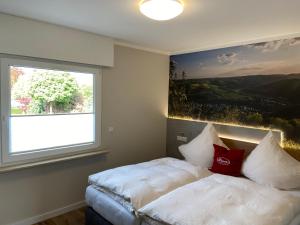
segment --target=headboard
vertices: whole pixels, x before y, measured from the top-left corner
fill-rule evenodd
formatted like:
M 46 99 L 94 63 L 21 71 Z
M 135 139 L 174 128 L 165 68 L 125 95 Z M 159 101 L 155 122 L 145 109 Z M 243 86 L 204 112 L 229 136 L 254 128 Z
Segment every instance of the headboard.
M 250 153 L 269 131 L 270 130 L 259 128 L 245 127 L 239 126 L 229 125 L 214 123 L 214 127 L 215 127 L 219 135 L 223 141 L 228 147 L 233 148 L 240 148 L 246 150 L 246 155 Z M 168 118 L 167 123 L 167 155 L 171 157 L 182 158 L 182 156 L 178 150 L 178 146 L 187 143 L 199 134 L 203 129 L 208 122 L 186 120 L 182 119 L 176 119 Z M 274 134 L 278 139 L 281 142 L 283 138 L 282 132 L 277 130 L 273 130 Z M 299 155 L 294 155 L 289 152 L 292 156 L 299 160 L 300 160 Z

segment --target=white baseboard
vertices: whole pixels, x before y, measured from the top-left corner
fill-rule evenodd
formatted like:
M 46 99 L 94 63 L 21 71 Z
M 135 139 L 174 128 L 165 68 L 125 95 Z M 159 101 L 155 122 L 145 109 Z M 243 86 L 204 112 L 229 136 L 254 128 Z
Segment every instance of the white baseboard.
M 6 225 L 31 225 L 49 219 L 74 210 L 84 207 L 86 204 L 84 200 L 73 204 L 68 205 L 64 207 L 60 208 L 32 217 L 28 218 L 24 220 L 9 224 Z

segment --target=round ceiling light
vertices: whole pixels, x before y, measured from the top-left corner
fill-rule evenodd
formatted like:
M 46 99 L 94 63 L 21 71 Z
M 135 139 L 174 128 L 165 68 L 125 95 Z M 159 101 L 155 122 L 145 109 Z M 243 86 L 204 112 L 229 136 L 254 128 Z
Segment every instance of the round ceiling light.
M 150 18 L 156 20 L 161 20 L 159 21 L 168 20 L 174 18 L 179 15 L 183 12 L 184 7 L 183 3 L 179 0 L 142 0 L 140 3 L 140 9 L 141 13 Z

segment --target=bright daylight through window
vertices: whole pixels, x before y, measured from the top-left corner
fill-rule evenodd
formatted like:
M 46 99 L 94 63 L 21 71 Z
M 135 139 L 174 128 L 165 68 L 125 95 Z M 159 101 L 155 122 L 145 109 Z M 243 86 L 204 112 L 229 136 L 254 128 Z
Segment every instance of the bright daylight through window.
M 2 152 L 3 162 L 8 162 L 64 153 L 98 147 L 99 143 L 98 137 L 99 130 L 96 125 L 97 115 L 98 111 L 96 101 L 96 88 L 100 88 L 96 83 L 100 76 L 97 70 L 89 68 L 69 66 L 64 66 L 57 64 L 41 63 L 19 60 L 14 60 L 4 59 L 1 65 L 2 78 L 1 83 L 2 112 L 3 120 Z

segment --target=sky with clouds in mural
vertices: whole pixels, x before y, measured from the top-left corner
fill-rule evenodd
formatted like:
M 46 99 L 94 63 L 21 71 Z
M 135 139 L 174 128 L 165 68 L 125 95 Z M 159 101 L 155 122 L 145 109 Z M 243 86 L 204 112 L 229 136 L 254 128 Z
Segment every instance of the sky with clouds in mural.
M 280 40 L 253 44 L 246 45 L 198 52 L 171 56 L 171 60 L 175 62 L 177 77 L 179 80 L 183 71 L 186 73 L 186 78 L 188 79 L 216 77 L 231 77 L 236 76 L 259 75 L 282 74 L 287 74 L 300 73 L 300 37 L 298 38 L 284 39 Z

